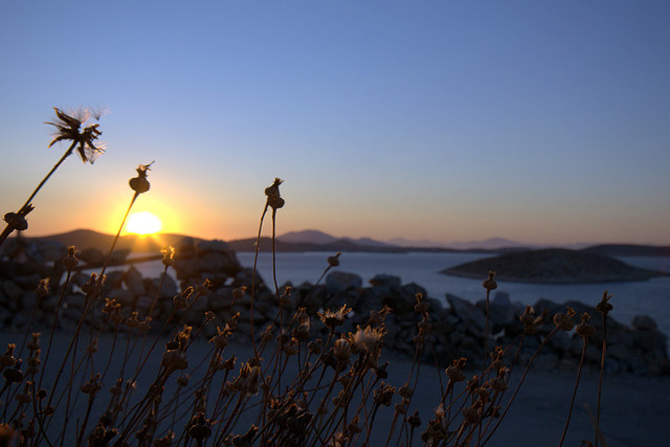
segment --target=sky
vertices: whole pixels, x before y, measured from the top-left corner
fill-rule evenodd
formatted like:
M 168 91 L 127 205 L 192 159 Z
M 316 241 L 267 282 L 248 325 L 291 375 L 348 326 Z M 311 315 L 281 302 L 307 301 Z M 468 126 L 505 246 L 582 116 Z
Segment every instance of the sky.
M 397 1 L 393 0 L 159 1 L 50 1 L 2 2 L 0 9 L 0 211 L 16 211 L 67 148 L 64 143 L 47 148 L 53 136 L 53 109 L 91 108 L 107 112 L 99 121 L 107 151 L 90 166 L 74 156 L 67 159 L 36 197 L 25 236 L 53 234 L 84 228 L 115 234 L 132 195 L 128 182 L 138 165 L 155 161 L 149 174 L 151 190 L 137 199 L 132 211 L 148 211 L 160 217 L 164 231 L 227 240 L 255 236 L 265 202 L 264 189 L 279 176 L 286 205 L 277 212 L 277 234 L 314 228 L 339 237 L 405 238 L 449 243 L 500 237 L 533 244 L 618 243 L 670 244 L 670 3 L 666 1 Z

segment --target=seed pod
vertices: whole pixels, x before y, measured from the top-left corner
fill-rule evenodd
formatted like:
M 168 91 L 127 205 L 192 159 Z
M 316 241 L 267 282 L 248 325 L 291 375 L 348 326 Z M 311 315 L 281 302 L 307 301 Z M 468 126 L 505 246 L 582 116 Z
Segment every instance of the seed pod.
M 150 184 L 147 178 L 147 171 L 150 170 L 150 167 L 153 162 L 146 165 L 139 165 L 137 169 L 138 176 L 130 179 L 129 184 L 131 188 L 138 194 L 144 193 L 150 190 Z

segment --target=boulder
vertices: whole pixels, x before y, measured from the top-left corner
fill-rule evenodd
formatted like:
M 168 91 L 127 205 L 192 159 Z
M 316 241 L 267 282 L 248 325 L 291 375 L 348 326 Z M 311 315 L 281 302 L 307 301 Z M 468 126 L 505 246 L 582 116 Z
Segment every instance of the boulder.
M 363 282 L 361 276 L 356 274 L 339 271 L 334 271 L 327 276 L 326 281 L 326 289 L 329 294 L 337 294 L 350 289 L 357 289 L 361 288 Z
M 401 279 L 399 276 L 384 274 L 376 274 L 373 278 L 369 280 L 370 284 L 374 287 L 383 287 L 398 288 L 402 286 Z

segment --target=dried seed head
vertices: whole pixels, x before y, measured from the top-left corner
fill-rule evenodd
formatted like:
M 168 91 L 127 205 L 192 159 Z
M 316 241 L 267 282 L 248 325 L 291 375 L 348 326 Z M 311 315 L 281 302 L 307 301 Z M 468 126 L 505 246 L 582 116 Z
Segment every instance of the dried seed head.
M 91 273 L 91 275 L 88 281 L 80 287 L 83 293 L 90 294 L 94 292 L 96 288 L 99 279 L 97 274 L 95 273 Z M 104 280 L 104 275 L 103 278 Z
M 572 319 L 572 317 L 575 313 L 572 308 L 568 307 L 567 313 L 556 313 L 553 319 L 555 326 L 559 327 L 561 330 L 568 331 L 572 330 L 574 326 L 574 322 Z
M 171 267 L 174 263 L 174 256 L 175 252 L 174 247 L 170 246 L 165 249 L 160 250 L 160 251 L 163 256 L 162 260 L 162 264 L 166 267 Z
M 613 306 L 609 303 L 609 301 L 612 297 L 612 295 L 608 295 L 608 291 L 605 291 L 602 297 L 600 302 L 596 305 L 596 309 L 597 311 L 606 315 L 611 311 L 613 310 Z
M 348 362 L 352 352 L 350 343 L 345 339 L 341 338 L 334 342 L 333 351 L 335 358 L 339 364 L 345 364 Z
M 421 421 L 418 410 L 415 410 L 415 411 L 412 415 L 407 418 L 407 421 L 411 427 L 416 428 L 420 426 L 421 425 Z
M 246 293 L 247 287 L 243 286 L 241 287 L 232 289 L 232 293 L 233 297 L 235 300 L 242 299 Z
M 341 325 L 344 324 L 346 315 L 352 310 L 344 304 L 340 309 L 336 311 L 332 311 L 328 309 L 323 313 L 317 311 L 317 315 L 320 319 L 328 328 L 332 330 Z
M 96 121 L 100 118 L 101 113 L 92 111 L 87 109 L 78 111 L 74 113 L 67 114 L 58 108 L 54 107 L 56 118 L 53 122 L 48 122 L 44 123 L 54 126 L 56 129 L 54 136 L 48 147 L 53 146 L 56 142 L 63 141 L 70 141 L 75 144 L 75 147 L 83 162 L 94 163 L 95 159 L 104 152 L 104 145 L 100 144 L 94 144 L 95 140 L 103 133 L 99 130 L 99 124 L 90 124 L 82 129 L 82 126 L 87 124 L 93 117 Z
M 193 438 L 201 445 L 203 440 L 209 438 L 212 434 L 211 426 L 211 422 L 205 418 L 205 413 L 199 412 L 191 419 L 191 424 L 188 428 L 188 432 L 189 436 Z
M 11 343 L 7 345 L 7 350 L 4 354 L 0 356 L 0 371 L 7 367 L 13 367 L 17 361 L 13 355 L 16 347 L 16 344 Z
M 49 285 L 50 279 L 50 278 L 44 278 L 39 281 L 37 288 L 35 290 L 36 295 L 41 299 L 49 295 L 50 291 Z
M 596 332 L 596 328 L 592 325 L 587 322 L 590 318 L 590 315 L 585 311 L 581 316 L 581 321 L 574 330 L 579 335 L 586 338 Z
M 375 374 L 378 379 L 385 379 L 388 377 L 388 373 L 387 369 L 389 364 L 388 360 L 381 365 L 375 367 Z
M 40 337 L 41 333 L 37 332 L 33 332 L 31 336 L 31 341 L 27 343 L 27 348 L 31 351 L 35 351 L 40 349 Z
M 505 379 L 502 377 L 495 377 L 490 382 L 491 386 L 495 391 L 499 392 L 503 392 L 507 390 L 508 386 Z
M 101 309 L 102 313 L 109 314 L 121 308 L 121 304 L 115 299 L 111 298 L 105 298 L 105 304 L 102 310 Z
M 340 258 L 341 254 L 340 252 L 337 252 L 335 255 L 327 258 L 328 263 L 330 267 L 336 267 L 340 265 L 339 256 Z
M 76 256 L 77 251 L 75 246 L 68 246 L 68 252 L 67 256 L 63 259 L 63 263 L 68 270 L 73 270 L 77 266 L 79 262 Z
M 483 281 L 482 285 L 488 292 L 497 288 L 497 284 L 494 278 L 496 273 L 490 270 L 488 274 L 490 276 L 484 281 Z
M 390 406 L 392 402 L 392 398 L 396 391 L 395 387 L 382 382 L 379 387 L 373 391 L 374 402 L 380 405 L 386 406 Z
M 369 326 L 362 329 L 358 326 L 356 331 L 353 335 L 349 333 L 349 339 L 354 351 L 359 352 L 363 352 L 368 354 L 377 355 L 380 350 L 381 344 L 384 334 L 384 330 L 379 328 L 373 329 Z
M 430 307 L 430 303 L 427 302 L 423 300 L 423 294 L 419 293 L 418 292 L 415 296 L 417 302 L 414 306 L 414 310 L 419 313 L 424 313 L 428 311 Z
M 284 181 L 276 177 L 273 184 L 265 189 L 265 194 L 267 197 L 267 204 L 275 210 L 284 206 L 285 202 L 280 196 L 279 185 Z
M 7 383 L 21 383 L 24 379 L 24 374 L 20 369 L 22 361 L 19 359 L 16 363 L 12 368 L 8 368 L 3 370 L 3 375 Z
M 468 360 L 464 358 L 460 358 L 453 361 L 452 365 L 446 368 L 446 374 L 451 382 L 460 382 L 465 380 L 465 375 L 462 369 L 463 369 L 467 361 Z
M 481 419 L 481 415 L 478 409 L 474 408 L 474 406 L 472 407 L 468 407 L 463 409 L 463 415 L 466 423 L 469 424 L 478 424 Z
M 147 173 L 150 169 L 150 167 L 154 162 L 152 161 L 151 163 L 144 165 L 139 165 L 136 170 L 138 175 L 128 181 L 131 188 L 136 194 L 140 194 L 149 191 L 150 187 L 150 183 L 147 179 Z
M 187 308 L 188 304 L 188 300 L 191 295 L 194 291 L 193 287 L 189 287 L 183 291 L 179 294 L 173 297 L 173 303 L 176 310 L 183 310 Z
M 406 399 L 411 399 L 413 395 L 413 390 L 409 385 L 405 385 L 398 390 L 398 394 L 402 397 Z

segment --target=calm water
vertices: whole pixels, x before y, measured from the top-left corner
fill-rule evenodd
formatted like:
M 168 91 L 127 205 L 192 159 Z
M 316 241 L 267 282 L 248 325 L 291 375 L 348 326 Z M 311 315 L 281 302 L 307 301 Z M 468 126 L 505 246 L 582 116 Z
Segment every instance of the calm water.
M 670 335 L 670 276 L 642 282 L 575 285 L 546 285 L 498 282 L 498 290 L 509 293 L 512 300 L 527 304 L 533 304 L 540 298 L 546 298 L 559 303 L 575 300 L 594 305 L 598 302 L 605 290 L 613 294 L 612 303 L 614 307 L 613 318 L 628 325 L 634 315 L 646 314 L 653 316 L 664 333 Z M 381 254 L 377 253 L 342 253 L 338 270 L 355 273 L 361 276 L 365 284 L 377 274 L 389 274 L 399 276 L 403 284 L 414 282 L 425 288 L 430 296 L 445 301 L 445 293 L 450 293 L 475 302 L 486 297 L 480 281 L 448 276 L 437 273 L 442 269 L 489 256 L 480 254 L 428 253 Z M 308 252 L 304 253 L 277 253 L 277 282 L 281 285 L 289 280 L 294 286 L 306 281 L 314 284 L 327 266 L 327 258 L 333 253 Z M 620 257 L 621 260 L 635 266 L 670 272 L 670 257 Z M 266 284 L 272 284 L 272 253 L 259 253 L 258 269 Z M 157 276 L 162 272 L 162 265 L 158 262 L 137 265 L 144 275 Z M 253 266 L 254 252 L 238 252 L 237 257 L 244 266 Z

